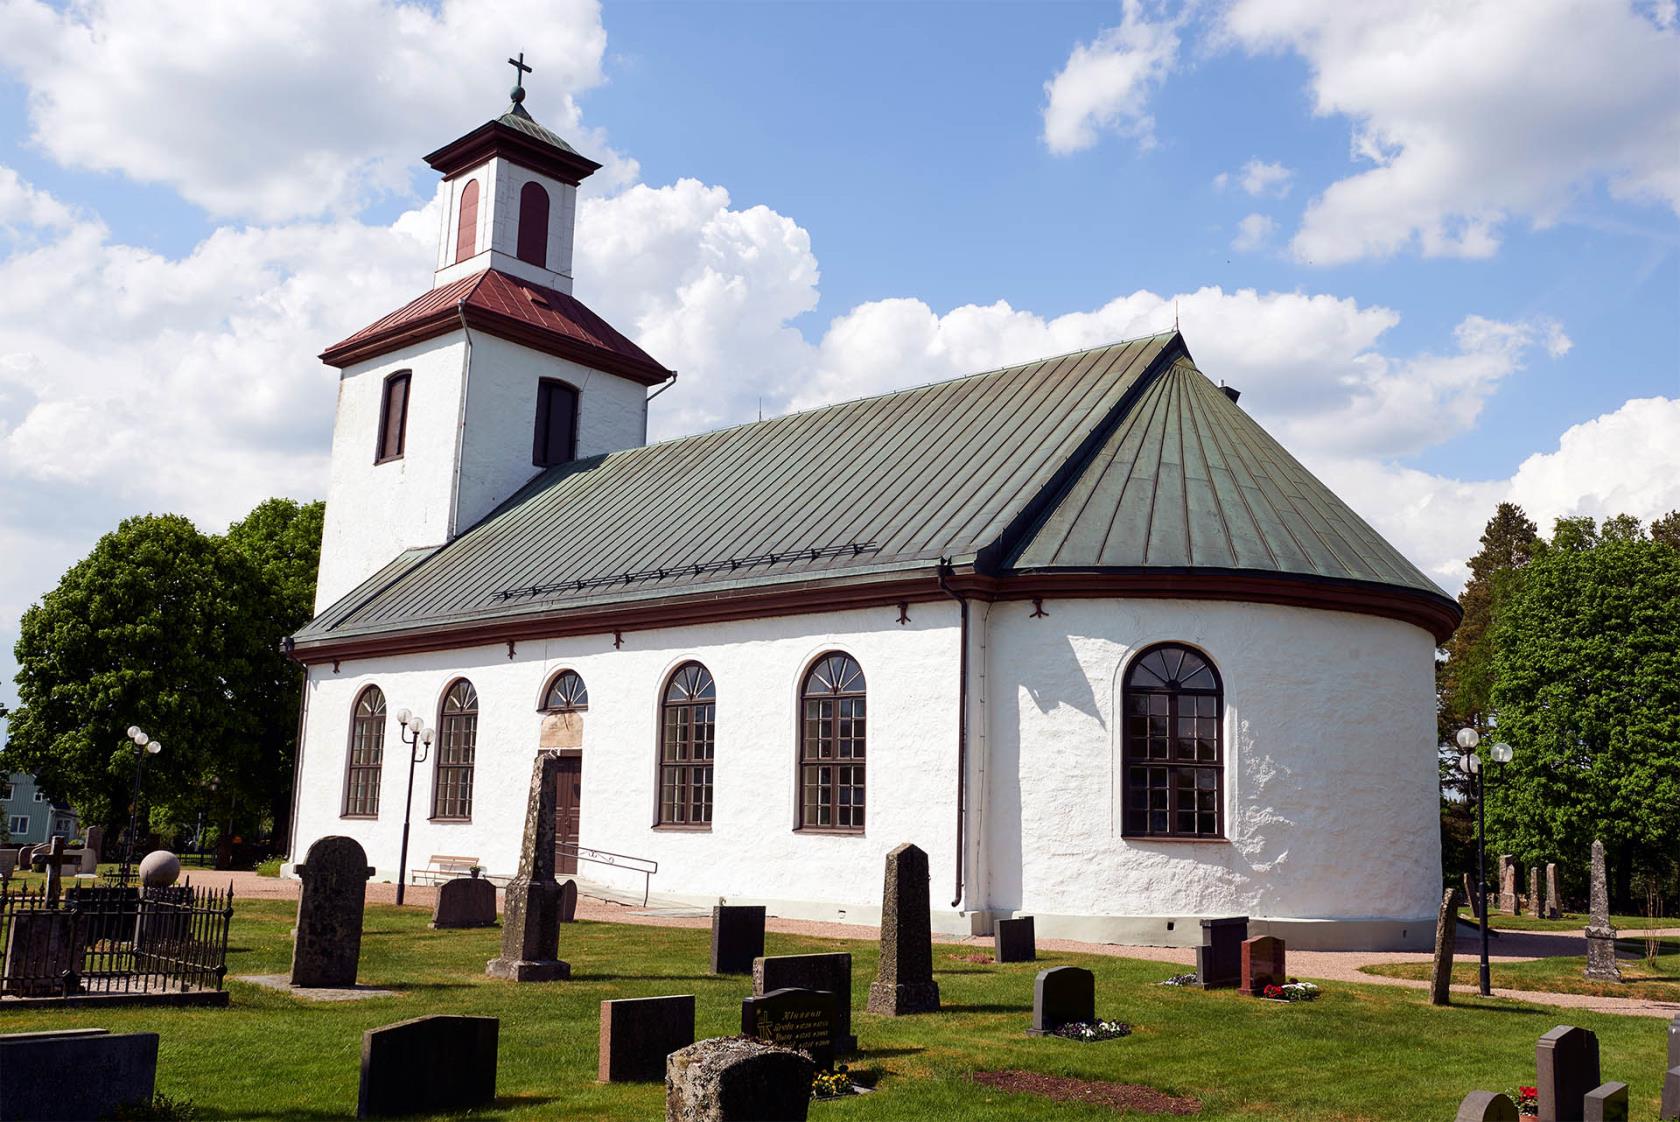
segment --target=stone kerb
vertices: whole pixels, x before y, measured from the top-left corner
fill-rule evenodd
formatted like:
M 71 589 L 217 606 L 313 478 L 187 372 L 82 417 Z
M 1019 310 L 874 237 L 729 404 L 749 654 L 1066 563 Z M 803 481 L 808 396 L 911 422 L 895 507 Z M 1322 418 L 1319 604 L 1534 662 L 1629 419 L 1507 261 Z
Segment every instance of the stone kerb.
M 760 1122 L 771 1119 L 803 1122 L 807 1118 L 815 1066 L 805 1054 L 745 1037 L 726 1037 L 703 1040 L 672 1053 L 666 1061 L 667 1122 Z
M 295 868 L 302 881 L 290 984 L 308 988 L 347 988 L 355 986 L 362 931 L 366 881 L 373 873 L 360 844 L 347 836 L 327 836 L 316 841 L 309 849 L 305 862 Z

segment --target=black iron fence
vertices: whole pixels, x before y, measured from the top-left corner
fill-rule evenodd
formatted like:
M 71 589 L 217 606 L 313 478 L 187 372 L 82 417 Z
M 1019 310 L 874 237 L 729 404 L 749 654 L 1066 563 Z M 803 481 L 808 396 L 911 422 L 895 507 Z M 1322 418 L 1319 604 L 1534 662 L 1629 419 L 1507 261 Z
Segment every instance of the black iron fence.
M 137 995 L 221 991 L 224 978 L 233 893 L 231 884 L 223 892 L 189 885 L 153 888 L 113 885 L 72 887 L 58 897 L 44 888 L 0 889 L 0 997 L 47 998 L 86 995 Z

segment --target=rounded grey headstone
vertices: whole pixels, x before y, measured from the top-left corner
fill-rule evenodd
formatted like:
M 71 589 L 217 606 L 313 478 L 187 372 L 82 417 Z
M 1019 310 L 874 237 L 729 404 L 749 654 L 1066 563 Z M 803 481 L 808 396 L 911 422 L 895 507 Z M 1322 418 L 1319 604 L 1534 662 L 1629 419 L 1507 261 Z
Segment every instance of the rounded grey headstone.
M 179 877 L 181 868 L 179 860 L 175 854 L 166 850 L 158 850 L 147 854 L 139 864 L 139 874 L 142 885 L 146 887 L 166 887 L 174 884 Z

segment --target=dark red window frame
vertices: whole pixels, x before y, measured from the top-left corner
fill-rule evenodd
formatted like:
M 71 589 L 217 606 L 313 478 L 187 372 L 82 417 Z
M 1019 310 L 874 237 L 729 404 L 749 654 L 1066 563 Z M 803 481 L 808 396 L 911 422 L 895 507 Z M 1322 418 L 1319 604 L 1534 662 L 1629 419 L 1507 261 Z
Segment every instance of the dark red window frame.
M 579 394 L 576 388 L 558 379 L 542 378 L 538 383 L 532 459 L 533 465 L 545 467 L 566 463 L 576 458 L 576 443 Z
M 659 785 L 655 824 L 660 827 L 710 830 L 712 821 L 715 748 L 715 682 L 706 667 L 695 660 L 683 663 L 669 677 L 662 697 L 659 754 Z
M 411 394 L 412 373 L 408 369 L 389 374 L 383 382 L 378 441 L 375 460 L 376 464 L 403 458 L 406 446 L 406 425 Z
M 347 753 L 345 790 L 341 816 L 348 818 L 374 818 L 378 816 L 386 719 L 386 703 L 382 691 L 375 685 L 369 685 L 359 693 L 353 705 L 349 744 Z
M 843 651 L 830 651 L 821 656 L 807 672 L 801 688 L 801 723 L 798 779 L 799 783 L 799 830 L 863 833 L 865 825 L 867 718 L 867 683 L 857 660 Z
M 440 705 L 431 818 L 435 820 L 466 821 L 471 819 L 479 703 L 475 688 L 469 680 L 462 678 L 451 682 Z
M 1223 693 L 1218 671 L 1202 653 L 1181 643 L 1161 643 L 1145 649 L 1127 667 L 1122 694 L 1122 835 L 1140 839 L 1223 840 Z
M 550 199 L 547 191 L 537 182 L 531 181 L 523 185 L 520 193 L 516 247 L 516 255 L 519 260 L 545 268 L 549 229 Z

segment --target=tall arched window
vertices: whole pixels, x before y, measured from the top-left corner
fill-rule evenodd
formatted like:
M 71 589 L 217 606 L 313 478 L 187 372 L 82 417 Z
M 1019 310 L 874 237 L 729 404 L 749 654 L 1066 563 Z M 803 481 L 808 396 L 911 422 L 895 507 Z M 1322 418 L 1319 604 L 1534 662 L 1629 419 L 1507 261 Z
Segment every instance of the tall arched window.
M 520 195 L 516 250 L 518 259 L 540 267 L 546 267 L 550 201 L 547 191 L 535 181 L 523 185 Z
M 469 181 L 462 189 L 459 204 L 455 261 L 460 262 L 472 257 L 475 253 L 479 202 L 479 182 L 475 179 Z
M 1223 838 L 1222 753 L 1222 689 L 1216 670 L 1201 654 L 1181 644 L 1162 644 L 1146 649 L 1128 668 L 1123 686 L 1123 835 L 1137 837 Z
M 820 657 L 807 674 L 802 687 L 802 719 L 800 741 L 800 827 L 858 832 L 864 830 L 866 750 L 866 685 L 863 673 L 854 658 L 842 652 L 831 652 Z
M 545 692 L 541 708 L 549 712 L 564 712 L 585 711 L 588 707 L 588 696 L 584 680 L 574 670 L 566 669 L 554 676 Z
M 471 818 L 473 778 L 478 718 L 478 700 L 475 689 L 469 681 L 461 679 L 453 683 L 445 694 L 440 714 L 432 813 L 434 819 L 466 820 Z
M 386 702 L 381 689 L 370 685 L 359 694 L 353 708 L 342 815 L 346 817 L 377 817 L 378 812 L 386 716 Z
M 668 681 L 663 699 L 660 753 L 660 792 L 657 824 L 709 828 L 712 819 L 715 710 L 716 687 L 708 670 L 698 662 L 688 662 L 677 668 Z

